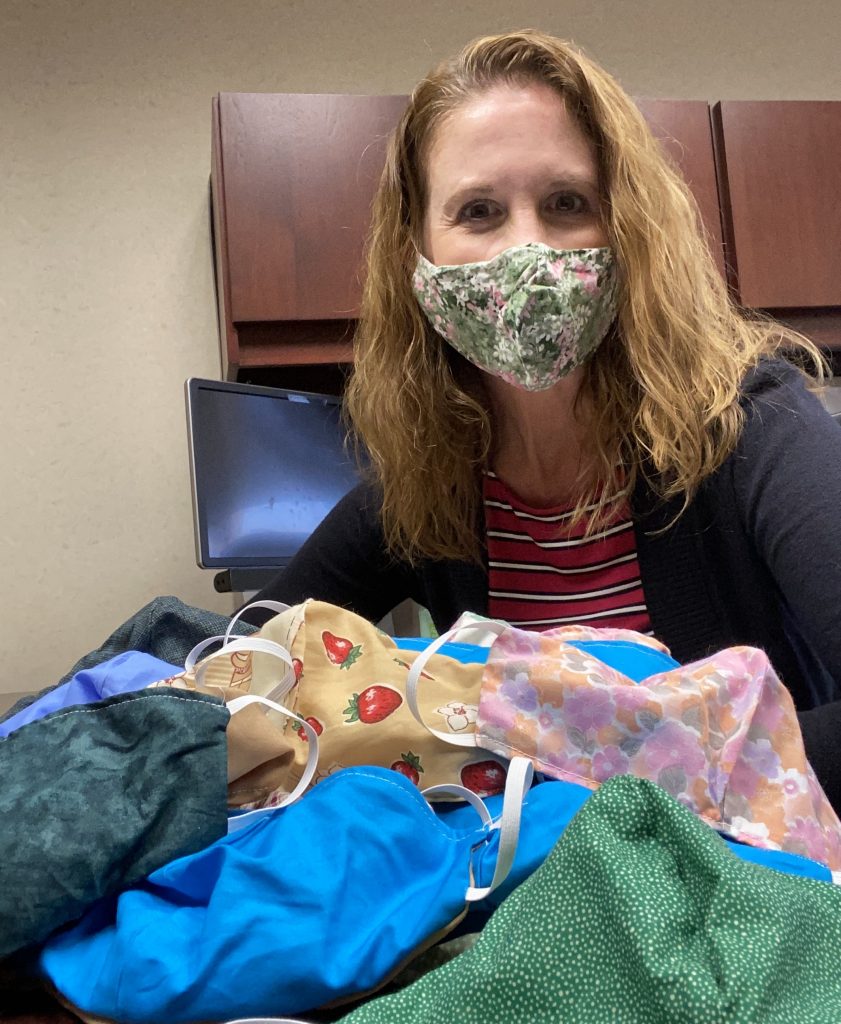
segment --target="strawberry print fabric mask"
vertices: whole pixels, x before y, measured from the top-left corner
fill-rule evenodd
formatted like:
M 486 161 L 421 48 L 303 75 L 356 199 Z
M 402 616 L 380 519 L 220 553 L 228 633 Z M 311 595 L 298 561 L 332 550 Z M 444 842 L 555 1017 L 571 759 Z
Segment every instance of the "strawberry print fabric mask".
M 246 709 L 242 715 L 249 730 L 240 745 L 243 763 L 229 777 L 229 804 L 245 810 L 279 805 L 299 786 L 307 771 L 310 741 L 302 722 L 316 733 L 318 744 L 318 758 L 313 785 L 350 766 L 375 765 L 398 772 L 420 789 L 444 785 L 461 785 L 482 797 L 503 792 L 508 761 L 486 751 L 457 749 L 435 737 L 417 722 L 406 704 L 406 679 L 418 651 L 405 649 L 371 623 L 351 611 L 312 599 L 293 607 L 276 606 L 278 613 L 248 640 L 269 640 L 289 653 L 288 677 L 282 678 L 284 665 L 258 650 L 241 652 L 234 642 L 193 665 L 182 675 L 168 680 L 166 684 L 230 697 L 251 694 L 278 701 L 299 717 L 284 723 L 280 715 L 262 715 L 259 708 Z M 462 735 L 474 731 L 483 664 L 462 663 L 442 653 L 428 662 L 423 678 L 430 686 L 428 699 L 423 702 L 424 714 L 448 735 Z M 434 800 L 453 800 L 452 794 L 439 793 Z
M 507 249 L 489 261 L 437 267 L 420 255 L 412 282 L 419 304 L 433 328 L 471 363 L 515 386 L 530 391 L 546 390 L 588 359 L 604 339 L 617 314 L 617 279 L 615 259 L 610 248 L 557 250 L 543 244 L 532 243 Z

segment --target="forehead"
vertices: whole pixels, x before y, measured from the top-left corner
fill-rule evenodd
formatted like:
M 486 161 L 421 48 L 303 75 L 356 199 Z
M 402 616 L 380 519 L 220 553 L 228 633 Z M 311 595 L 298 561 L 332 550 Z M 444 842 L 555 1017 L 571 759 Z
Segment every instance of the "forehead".
M 461 187 L 475 181 L 543 173 L 595 179 L 598 173 L 594 146 L 557 92 L 546 84 L 501 84 L 487 90 L 463 103 L 445 117 L 434 133 L 426 155 L 426 178 L 429 203 L 442 199 L 441 193 Z

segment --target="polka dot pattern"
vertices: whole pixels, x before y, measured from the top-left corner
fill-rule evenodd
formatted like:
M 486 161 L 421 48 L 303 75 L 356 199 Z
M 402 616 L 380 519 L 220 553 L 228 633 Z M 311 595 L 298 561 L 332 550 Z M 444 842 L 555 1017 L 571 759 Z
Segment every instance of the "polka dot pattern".
M 349 1024 L 635 1024 L 837 1024 L 841 1021 L 841 887 L 784 874 L 737 859 L 718 836 L 653 782 L 620 775 L 605 783 L 582 808 L 542 867 L 503 901 L 472 948 L 396 993 L 371 1000 L 342 1019 Z

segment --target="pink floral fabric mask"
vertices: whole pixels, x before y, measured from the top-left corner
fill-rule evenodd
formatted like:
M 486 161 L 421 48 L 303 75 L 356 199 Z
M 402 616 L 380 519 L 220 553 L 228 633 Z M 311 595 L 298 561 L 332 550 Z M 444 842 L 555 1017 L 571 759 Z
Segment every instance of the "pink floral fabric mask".
M 465 746 L 472 743 L 505 758 L 525 754 L 544 774 L 595 788 L 613 775 L 630 774 L 654 781 L 716 829 L 751 845 L 797 853 L 841 871 L 841 825 L 807 761 L 792 699 L 763 651 L 748 647 L 732 647 L 688 665 L 655 671 L 637 683 L 576 643 L 597 640 L 641 645 L 668 654 L 660 642 L 633 631 L 574 626 L 536 633 L 467 615 L 443 638 L 481 642 L 491 647 L 481 683 L 475 734 L 445 739 Z M 424 665 L 423 655 L 414 663 L 407 686 L 410 706 Z
M 489 261 L 437 267 L 420 255 L 412 282 L 418 301 L 433 328 L 475 366 L 529 392 L 547 389 L 589 358 L 605 337 L 617 314 L 617 282 L 615 258 L 610 248 L 557 250 L 542 244 L 532 243 L 507 249 Z

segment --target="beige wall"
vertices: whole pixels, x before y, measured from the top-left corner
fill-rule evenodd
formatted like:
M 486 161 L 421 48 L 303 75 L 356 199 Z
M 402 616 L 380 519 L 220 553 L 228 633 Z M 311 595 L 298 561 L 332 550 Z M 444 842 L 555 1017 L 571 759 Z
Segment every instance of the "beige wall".
M 0 0 L 0 332 L 0 415 L 2 419 L 0 522 L 2 692 L 46 686 L 151 597 L 170 592 L 190 603 L 227 610 L 228 600 L 212 591 L 212 575 L 194 564 L 182 392 L 186 376 L 219 376 L 219 364 L 210 257 L 208 195 L 211 96 L 220 90 L 405 92 L 430 64 L 476 34 L 533 25 L 577 40 L 638 95 L 683 98 L 841 98 L 841 7 L 836 0 L 802 3 L 753 0 L 571 0 L 369 1 L 312 0 Z

